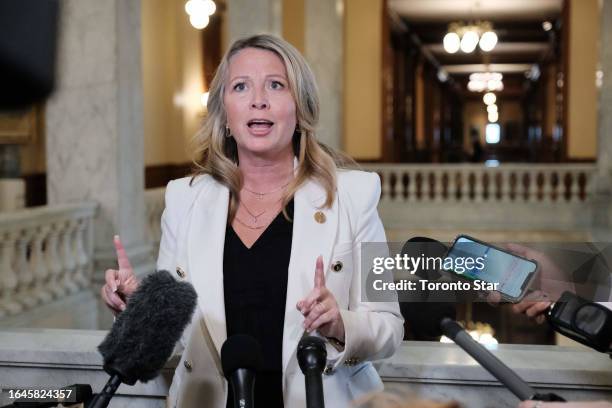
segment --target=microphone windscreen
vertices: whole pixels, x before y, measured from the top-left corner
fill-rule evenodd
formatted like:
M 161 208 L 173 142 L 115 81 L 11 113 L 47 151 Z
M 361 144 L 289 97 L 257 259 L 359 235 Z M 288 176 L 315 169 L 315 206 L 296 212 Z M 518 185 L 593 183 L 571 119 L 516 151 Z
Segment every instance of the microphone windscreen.
M 123 383 L 132 385 L 137 381 L 145 382 L 156 377 L 171 355 L 176 343 L 191 320 L 194 311 L 197 304 L 197 295 L 192 285 L 187 282 L 179 282 L 167 271 L 162 270 L 151 274 L 144 278 L 137 289 L 128 299 L 126 309 L 117 318 L 109 333 L 98 348 L 104 359 L 104 369 L 111 374 L 119 374 Z
M 239 334 L 229 337 L 223 344 L 221 350 L 221 361 L 224 375 L 227 379 L 239 368 L 259 371 L 263 364 L 263 357 L 261 347 L 258 341 L 251 336 L 243 334 Z

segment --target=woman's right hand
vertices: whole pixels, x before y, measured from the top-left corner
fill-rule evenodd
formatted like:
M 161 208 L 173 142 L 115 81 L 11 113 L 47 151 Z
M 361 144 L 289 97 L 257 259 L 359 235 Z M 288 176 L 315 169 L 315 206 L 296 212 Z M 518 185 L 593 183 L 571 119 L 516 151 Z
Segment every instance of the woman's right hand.
M 105 273 L 105 284 L 101 289 L 101 296 L 107 306 L 116 315 L 125 309 L 126 305 L 127 299 L 137 288 L 139 283 L 133 271 L 132 267 L 118 235 L 114 235 L 114 244 L 116 251 L 119 269 L 108 269 Z

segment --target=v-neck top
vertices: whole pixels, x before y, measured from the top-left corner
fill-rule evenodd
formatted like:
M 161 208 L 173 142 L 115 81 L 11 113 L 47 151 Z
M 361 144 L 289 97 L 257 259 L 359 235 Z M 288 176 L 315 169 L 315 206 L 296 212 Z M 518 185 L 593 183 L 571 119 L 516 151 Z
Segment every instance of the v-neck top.
M 261 371 L 256 374 L 255 389 L 256 406 L 274 407 L 283 407 L 282 380 L 282 347 L 288 273 L 293 231 L 293 224 L 280 212 L 250 248 L 246 247 L 231 225 L 227 225 L 225 238 L 223 262 L 223 278 L 227 337 L 237 334 L 246 334 L 255 338 L 261 346 L 263 354 L 263 366 Z M 293 199 L 287 205 L 287 213 L 293 219 Z M 227 407 L 231 407 L 232 395 L 233 391 L 230 386 Z

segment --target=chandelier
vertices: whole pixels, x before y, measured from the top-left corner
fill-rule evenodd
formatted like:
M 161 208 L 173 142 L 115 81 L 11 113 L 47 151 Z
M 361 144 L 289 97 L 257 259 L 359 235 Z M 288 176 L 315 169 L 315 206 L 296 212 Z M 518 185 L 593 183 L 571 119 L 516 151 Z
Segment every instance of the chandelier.
M 498 39 L 496 34 L 493 30 L 492 24 L 487 21 L 471 24 L 464 24 L 460 22 L 456 22 L 449 24 L 447 33 L 443 39 L 443 45 L 446 52 L 453 54 L 460 50 L 465 53 L 472 53 L 478 45 L 482 51 L 487 52 L 493 50 L 497 43 Z
M 486 91 L 490 92 L 503 90 L 504 86 L 502 81 L 503 77 L 502 73 L 494 72 L 479 72 L 470 74 L 469 79 L 467 86 L 468 90 L 474 92 L 481 92 Z
M 185 5 L 185 10 L 189 17 L 190 22 L 193 27 L 200 30 L 204 28 L 208 25 L 209 21 L 211 15 L 215 13 L 216 9 L 216 5 L 213 0 L 188 0 Z

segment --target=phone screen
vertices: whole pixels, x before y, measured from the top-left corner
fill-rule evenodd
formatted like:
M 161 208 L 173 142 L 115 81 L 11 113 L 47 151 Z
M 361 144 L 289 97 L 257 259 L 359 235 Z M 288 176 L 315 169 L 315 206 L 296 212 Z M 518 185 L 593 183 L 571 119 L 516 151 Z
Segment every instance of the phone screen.
M 531 279 L 537 268 L 536 262 L 512 254 L 465 236 L 459 236 L 447 254 L 447 258 L 453 258 L 453 265 L 464 265 L 469 267 L 454 267 L 453 272 L 470 280 L 480 280 L 491 283 L 498 283 L 497 290 L 508 298 L 517 300 L 524 294 Z M 460 260 L 460 258 L 467 259 L 471 258 L 476 261 L 468 263 Z

